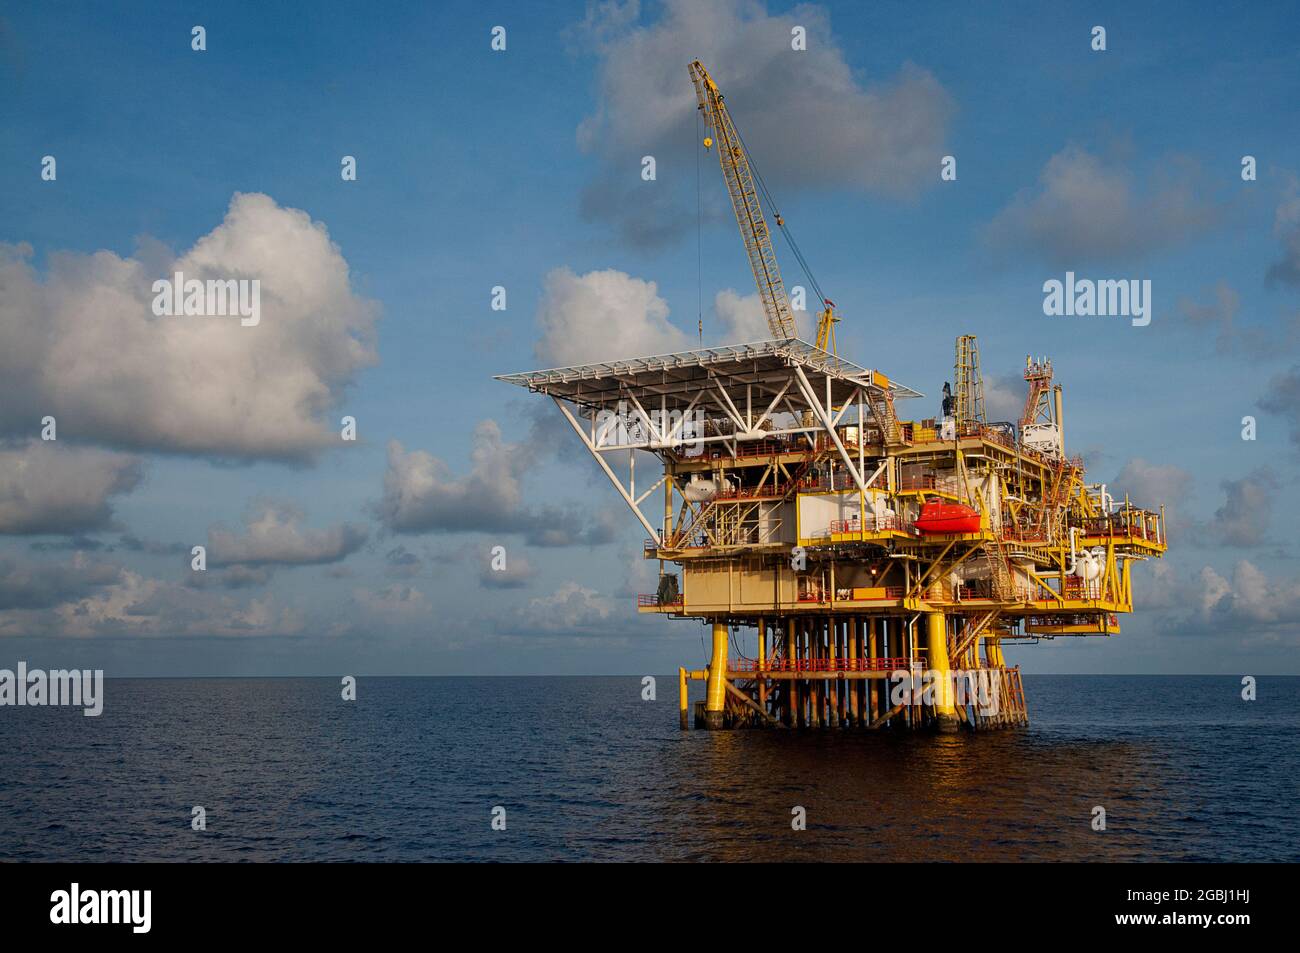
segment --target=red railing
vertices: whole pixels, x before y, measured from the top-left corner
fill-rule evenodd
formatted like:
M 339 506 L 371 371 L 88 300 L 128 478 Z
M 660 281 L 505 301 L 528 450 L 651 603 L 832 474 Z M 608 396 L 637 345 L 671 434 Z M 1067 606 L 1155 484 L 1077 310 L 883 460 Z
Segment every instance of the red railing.
M 729 662 L 729 669 L 735 671 L 781 671 L 804 672 L 865 671 L 890 671 L 908 668 L 908 660 L 904 658 L 859 658 L 855 659 L 839 658 L 787 659 L 778 657 L 766 661 L 760 670 L 756 659 L 737 659 Z
M 1101 580 L 1085 580 L 1078 577 L 1068 576 L 1065 579 L 1062 593 L 1063 597 L 1073 599 L 1090 599 L 1095 600 L 1101 598 Z
M 1135 537 L 1147 540 L 1160 541 L 1159 515 L 1143 511 L 1134 511 L 1127 514 L 1117 514 L 1107 517 L 1083 520 L 1080 528 L 1084 536 L 1105 537 Z
M 911 525 L 895 515 L 881 518 L 869 518 L 864 521 L 860 519 L 836 520 L 831 522 L 829 528 L 829 534 L 893 531 L 911 532 Z
M 820 591 L 805 591 L 798 593 L 798 602 L 826 602 L 825 594 Z M 905 587 L 890 587 L 884 587 L 884 595 L 879 599 L 894 600 L 905 598 Z M 876 601 L 874 600 L 855 600 L 850 596 L 840 596 L 836 601 Z

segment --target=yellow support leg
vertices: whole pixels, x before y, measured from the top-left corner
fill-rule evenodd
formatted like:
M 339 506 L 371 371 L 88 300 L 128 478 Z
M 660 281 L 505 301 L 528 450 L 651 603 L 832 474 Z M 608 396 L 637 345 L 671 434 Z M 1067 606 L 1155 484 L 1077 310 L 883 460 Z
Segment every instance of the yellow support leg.
M 726 675 L 728 663 L 728 629 L 726 624 L 715 622 L 712 629 L 712 656 L 708 672 L 705 715 L 705 727 L 709 729 L 720 729 L 724 727 L 724 715 L 726 696 Z
M 683 668 L 679 668 L 679 706 L 680 728 L 683 730 L 688 730 L 688 684 L 687 669 Z
M 958 722 L 948 656 L 946 622 L 944 614 L 940 612 L 931 612 L 926 614 L 928 637 L 928 663 L 934 678 L 935 694 L 934 710 L 939 731 L 957 731 Z

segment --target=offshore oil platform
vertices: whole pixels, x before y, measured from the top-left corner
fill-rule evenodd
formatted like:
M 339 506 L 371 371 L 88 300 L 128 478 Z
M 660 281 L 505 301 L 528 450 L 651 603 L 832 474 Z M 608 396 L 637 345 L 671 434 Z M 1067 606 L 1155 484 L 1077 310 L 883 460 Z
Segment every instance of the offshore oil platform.
M 707 669 L 679 669 L 681 726 L 689 727 L 688 681 L 707 683 L 693 716 L 696 727 L 998 728 L 1028 723 L 1019 667 L 1006 665 L 1002 646 L 1007 642 L 1119 634 L 1118 614 L 1132 612 L 1132 562 L 1162 556 L 1167 546 L 1163 509 L 1144 509 L 1085 479 L 1083 462 L 1065 451 L 1062 394 L 1048 359 L 1026 359 L 1027 399 L 1018 421 L 987 420 L 977 342 L 972 334 L 957 337 L 953 376 L 934 419 L 904 419 L 899 403 L 923 395 L 877 371 L 838 357 L 834 339 L 835 307 L 820 291 L 755 169 L 715 83 L 698 60 L 689 67 L 708 132 L 703 148 L 714 144 L 774 340 L 510 375 L 497 378 L 549 396 L 648 534 L 644 556 L 660 563 L 658 592 L 638 597 L 638 611 L 710 624 L 713 649 Z M 822 306 L 814 345 L 799 339 L 763 209 L 764 201 L 793 247 Z M 663 471 L 643 489 L 637 486 L 637 452 L 655 454 Z M 756 657 L 732 657 L 730 636 L 741 629 L 756 629 Z

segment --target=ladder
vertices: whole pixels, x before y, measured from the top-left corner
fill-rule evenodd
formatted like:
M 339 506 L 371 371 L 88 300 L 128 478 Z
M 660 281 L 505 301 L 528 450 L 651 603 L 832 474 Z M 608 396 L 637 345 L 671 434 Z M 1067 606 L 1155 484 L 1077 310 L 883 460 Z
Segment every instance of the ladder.
M 877 423 L 881 427 L 882 441 L 886 447 L 901 443 L 897 418 L 894 410 L 892 397 L 887 390 L 877 393 L 867 390 L 867 397 L 869 408 Z
M 702 528 L 706 522 L 708 517 L 716 508 L 716 499 L 709 501 L 696 511 L 692 519 L 672 537 L 670 548 L 679 548 L 686 544 L 698 528 Z
M 1035 531 L 1046 541 L 1053 542 L 1057 537 L 1057 511 L 1065 503 L 1072 482 L 1069 477 L 1073 472 L 1073 467 L 1066 461 L 1051 464 L 1055 476 L 1044 495 Z
M 989 611 L 972 624 L 968 623 L 959 641 L 954 637 L 950 640 L 949 653 L 951 664 L 960 666 L 962 658 L 975 642 L 976 638 L 988 630 L 1000 613 L 1000 608 L 996 608 Z
M 1008 669 L 1003 669 L 1003 723 L 1019 726 L 1024 726 L 1028 724 L 1027 708 L 1019 666 Z
M 1000 532 L 995 531 L 991 546 L 985 544 L 984 555 L 990 571 L 990 579 L 994 598 L 1001 602 L 1014 602 L 1018 601 L 1013 577 L 1009 566 L 1005 543 Z

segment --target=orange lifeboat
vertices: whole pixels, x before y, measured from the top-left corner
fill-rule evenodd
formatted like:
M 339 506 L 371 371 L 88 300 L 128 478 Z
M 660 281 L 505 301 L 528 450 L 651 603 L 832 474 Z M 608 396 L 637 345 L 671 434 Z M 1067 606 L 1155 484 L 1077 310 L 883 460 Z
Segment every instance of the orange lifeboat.
M 980 531 L 980 515 L 977 510 L 962 504 L 936 501 L 922 503 L 920 514 L 914 525 L 918 532 L 925 534 L 952 534 L 975 533 Z

